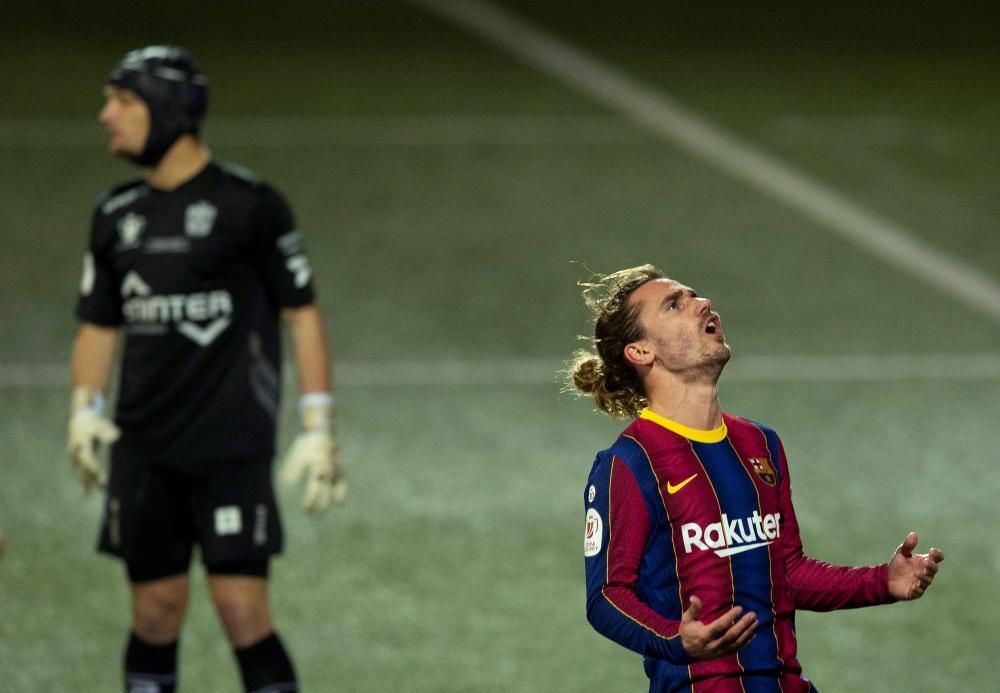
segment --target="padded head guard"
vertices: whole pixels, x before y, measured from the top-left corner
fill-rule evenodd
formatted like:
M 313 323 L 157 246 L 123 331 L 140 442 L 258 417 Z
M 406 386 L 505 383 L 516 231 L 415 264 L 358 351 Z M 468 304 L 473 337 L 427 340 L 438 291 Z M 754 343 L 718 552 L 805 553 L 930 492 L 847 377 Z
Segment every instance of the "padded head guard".
M 159 162 L 173 143 L 181 136 L 188 133 L 197 134 L 207 109 L 207 80 L 188 51 L 180 47 L 159 45 L 147 47 L 131 51 L 114 67 L 109 76 L 108 83 L 130 90 L 145 102 L 150 112 L 150 132 L 143 151 L 139 155 L 128 157 L 141 166 L 154 166 Z

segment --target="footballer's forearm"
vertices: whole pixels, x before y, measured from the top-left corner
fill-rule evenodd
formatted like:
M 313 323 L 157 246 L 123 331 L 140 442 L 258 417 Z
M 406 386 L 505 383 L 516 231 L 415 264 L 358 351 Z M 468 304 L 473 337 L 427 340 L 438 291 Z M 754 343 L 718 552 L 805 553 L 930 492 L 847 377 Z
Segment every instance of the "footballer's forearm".
M 301 394 L 331 392 L 332 384 L 329 348 L 322 316 L 316 303 L 296 308 L 286 308 L 283 313 L 291 335 L 298 379 Z
M 90 323 L 82 323 L 75 339 L 71 362 L 72 384 L 74 388 L 85 387 L 98 392 L 104 392 L 109 383 L 119 336 L 118 328 L 100 326 Z
M 834 565 L 800 554 L 793 560 L 786 558 L 786 569 L 788 576 L 788 590 L 796 608 L 814 611 L 828 611 L 884 604 L 894 601 L 888 590 L 887 565 L 863 566 L 857 567 Z

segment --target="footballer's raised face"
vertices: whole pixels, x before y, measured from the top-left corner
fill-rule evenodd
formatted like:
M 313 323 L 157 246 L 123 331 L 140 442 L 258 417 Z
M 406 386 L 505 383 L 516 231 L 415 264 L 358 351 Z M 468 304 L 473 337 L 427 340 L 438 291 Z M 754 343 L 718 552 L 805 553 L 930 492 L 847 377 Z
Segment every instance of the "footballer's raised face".
M 107 85 L 104 90 L 105 104 L 99 114 L 99 121 L 104 126 L 108 139 L 108 148 L 111 153 L 120 156 L 137 156 L 144 150 L 150 131 L 151 118 L 149 109 L 145 102 L 130 90 L 113 85 Z
M 711 310 L 711 300 L 699 296 L 691 288 L 671 279 L 666 278 L 648 281 L 633 292 L 628 301 L 639 308 L 638 320 L 644 331 L 644 337 L 626 348 L 626 357 L 637 365 L 652 366 L 657 363 L 673 373 L 714 373 L 716 378 L 731 354 L 730 347 L 726 342 L 719 315 Z

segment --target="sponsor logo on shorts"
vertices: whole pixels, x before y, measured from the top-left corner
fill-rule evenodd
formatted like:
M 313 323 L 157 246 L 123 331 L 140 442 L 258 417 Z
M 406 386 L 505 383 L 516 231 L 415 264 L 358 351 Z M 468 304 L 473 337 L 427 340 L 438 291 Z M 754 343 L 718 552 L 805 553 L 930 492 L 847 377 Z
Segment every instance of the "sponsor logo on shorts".
M 267 529 L 268 509 L 265 504 L 257 504 L 255 507 L 255 521 L 253 533 L 253 541 L 255 545 L 261 546 L 265 544 L 267 540 Z
M 214 515 L 215 533 L 219 536 L 234 535 L 239 534 L 242 530 L 242 519 L 239 506 L 223 506 L 216 509 Z

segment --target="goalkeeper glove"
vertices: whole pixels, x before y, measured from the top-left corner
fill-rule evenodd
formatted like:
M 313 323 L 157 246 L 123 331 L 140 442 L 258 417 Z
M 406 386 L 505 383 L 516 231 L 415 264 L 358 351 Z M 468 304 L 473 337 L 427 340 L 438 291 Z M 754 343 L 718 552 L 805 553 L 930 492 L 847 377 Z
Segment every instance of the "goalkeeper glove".
M 297 483 L 304 473 L 308 473 L 303 508 L 308 514 L 318 514 L 325 510 L 331 502 L 342 503 L 346 495 L 347 486 L 343 471 L 339 463 L 339 453 L 331 432 L 332 396 L 327 393 L 311 393 L 303 396 L 300 403 L 303 420 L 303 432 L 299 434 L 285 458 L 281 472 L 281 481 L 287 484 Z
M 68 428 L 68 453 L 85 492 L 89 492 L 93 485 L 104 486 L 105 476 L 99 454 L 102 445 L 112 443 L 120 437 L 120 432 L 113 422 L 103 415 L 103 398 L 100 392 L 79 385 L 73 391 L 71 401 L 71 413 Z

